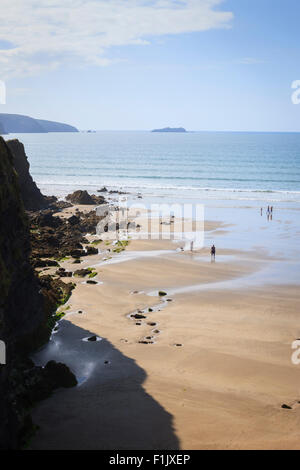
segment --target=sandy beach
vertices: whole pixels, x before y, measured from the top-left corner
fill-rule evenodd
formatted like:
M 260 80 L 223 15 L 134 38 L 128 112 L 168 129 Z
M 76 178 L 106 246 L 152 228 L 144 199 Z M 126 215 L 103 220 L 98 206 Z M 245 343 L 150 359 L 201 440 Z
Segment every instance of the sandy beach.
M 79 384 L 75 389 L 57 391 L 52 397 L 40 403 L 33 411 L 33 420 L 40 428 L 30 444 L 33 449 L 300 449 L 300 388 L 299 369 L 291 361 L 291 345 L 300 335 L 298 316 L 299 287 L 295 281 L 261 283 L 260 278 L 274 260 L 265 246 L 246 250 L 239 247 L 222 247 L 222 239 L 231 239 L 234 223 L 205 221 L 206 244 L 204 248 L 193 252 L 177 250 L 181 243 L 167 240 L 132 240 L 122 253 L 113 253 L 113 245 L 105 240 L 99 244 L 100 254 L 86 257 L 80 265 L 74 265 L 69 259 L 60 265 L 71 271 L 88 267 L 93 268 L 97 274 L 93 279 L 98 284 L 87 284 L 85 278 L 71 278 L 77 284 L 70 299 L 62 309 L 66 314 L 48 345 L 34 357 L 37 362 L 44 365 L 50 358 L 66 363 L 77 376 Z M 216 262 L 211 262 L 208 243 L 212 239 L 219 243 Z M 72 215 L 77 208 L 65 209 L 65 217 Z M 285 258 L 278 255 L 278 261 L 284 266 Z M 95 334 L 98 341 L 86 341 Z M 164 291 L 167 295 L 159 296 L 158 291 Z M 292 409 L 282 409 L 284 403 Z

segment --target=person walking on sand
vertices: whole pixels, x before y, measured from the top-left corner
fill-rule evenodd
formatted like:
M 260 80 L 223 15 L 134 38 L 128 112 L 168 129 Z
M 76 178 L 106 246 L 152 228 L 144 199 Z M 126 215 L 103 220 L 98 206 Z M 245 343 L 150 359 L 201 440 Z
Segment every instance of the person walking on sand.
M 215 260 L 216 250 L 215 246 L 214 244 L 211 248 L 211 256 L 212 260 Z
M 263 214 L 263 208 L 261 208 L 261 217 Z
M 191 241 L 190 247 L 191 251 L 192 253 L 193 251 L 194 241 Z

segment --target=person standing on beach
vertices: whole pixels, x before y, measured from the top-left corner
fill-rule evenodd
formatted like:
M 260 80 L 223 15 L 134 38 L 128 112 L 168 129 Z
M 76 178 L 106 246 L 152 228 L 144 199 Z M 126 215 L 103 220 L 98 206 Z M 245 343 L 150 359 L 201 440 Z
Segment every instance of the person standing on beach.
M 261 217 L 263 214 L 263 208 L 261 208 Z
M 190 244 L 191 252 L 193 252 L 194 241 L 191 241 L 191 246 Z
M 214 260 L 215 260 L 216 250 L 215 246 L 214 244 L 211 248 L 211 259 Z

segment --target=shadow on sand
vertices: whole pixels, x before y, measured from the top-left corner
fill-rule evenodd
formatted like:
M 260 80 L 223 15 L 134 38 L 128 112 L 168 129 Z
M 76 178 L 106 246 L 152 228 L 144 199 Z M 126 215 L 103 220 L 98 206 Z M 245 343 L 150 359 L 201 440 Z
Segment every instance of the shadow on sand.
M 30 445 L 32 449 L 103 449 L 107 450 L 120 449 L 138 450 L 155 449 L 179 449 L 179 442 L 174 432 L 172 416 L 144 390 L 142 385 L 148 375 L 133 360 L 125 356 L 104 338 L 100 341 L 92 342 L 81 340 L 94 334 L 63 319 L 59 324 L 59 331 L 53 335 L 49 343 L 33 357 L 37 364 L 44 365 L 51 359 L 66 363 L 76 375 L 79 385 L 71 389 L 60 389 L 53 396 L 39 404 L 33 411 L 33 420 L 40 428 Z

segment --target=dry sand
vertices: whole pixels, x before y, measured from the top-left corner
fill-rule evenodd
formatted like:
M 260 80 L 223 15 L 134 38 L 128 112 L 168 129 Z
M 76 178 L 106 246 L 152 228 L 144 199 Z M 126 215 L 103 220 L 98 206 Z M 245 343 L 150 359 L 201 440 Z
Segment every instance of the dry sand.
M 268 257 L 257 253 L 228 250 L 217 251 L 221 260 L 211 264 L 207 249 L 198 253 L 176 252 L 176 244 L 166 240 L 132 241 L 126 251 L 113 257 L 119 259 L 125 258 L 124 262 L 101 261 L 107 254 L 87 257 L 81 265 L 63 264 L 68 270 L 94 266 L 99 274 L 94 279 L 104 284 L 86 285 L 83 279 L 76 279 L 77 286 L 69 302 L 68 316 L 60 322 L 60 328 L 49 346 L 40 355 L 40 360 L 46 361 L 52 358 L 66 362 L 80 379 L 80 385 L 71 390 L 60 390 L 37 406 L 33 413 L 34 422 L 41 427 L 30 446 L 35 449 L 300 449 L 300 388 L 299 369 L 291 363 L 291 343 L 300 336 L 300 325 L 298 319 L 299 288 L 295 285 L 240 288 L 235 281 L 259 270 L 269 262 Z M 225 289 L 204 286 L 231 279 L 231 285 Z M 98 335 L 103 341 L 89 342 L 81 340 L 93 334 Z M 140 308 L 146 318 L 138 320 L 131 318 Z M 207 230 L 225 228 L 215 223 L 205 225 Z M 173 294 L 160 299 L 157 294 L 159 289 Z M 290 405 L 292 410 L 281 409 L 283 403 Z M 104 242 L 98 246 L 103 250 L 109 248 Z M 190 286 L 195 286 L 191 291 L 178 290 Z M 149 341 L 154 343 L 144 344 L 138 341 Z

